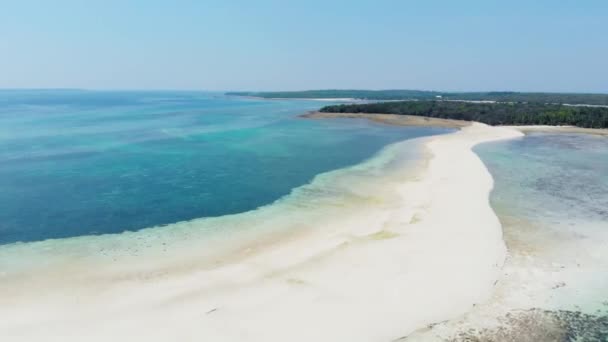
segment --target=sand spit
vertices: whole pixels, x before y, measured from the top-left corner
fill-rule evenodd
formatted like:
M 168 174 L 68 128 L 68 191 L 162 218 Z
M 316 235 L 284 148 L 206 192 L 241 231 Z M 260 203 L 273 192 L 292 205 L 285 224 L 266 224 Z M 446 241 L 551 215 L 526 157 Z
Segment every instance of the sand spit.
M 500 223 L 487 201 L 494 182 L 484 165 L 471 148 L 479 143 L 522 136 L 517 130 L 474 123 L 455 133 L 424 139 L 430 159 L 420 174 L 382 183 L 382 171 L 377 174 L 378 180 L 352 197 L 352 202 L 338 201 L 330 207 L 313 201 L 301 210 L 312 210 L 316 215 L 299 217 L 296 205 L 287 219 L 266 222 L 302 227 L 304 232 L 272 243 L 251 247 L 256 253 L 209 267 L 190 267 L 206 255 L 193 238 L 170 254 L 149 255 L 139 259 L 115 257 L 111 262 L 93 257 L 80 258 L 73 254 L 46 255 L 43 266 L 24 273 L 0 270 L 0 335 L 7 341 L 318 341 L 394 341 L 430 324 L 457 317 L 491 296 L 506 254 Z M 14 247 L 15 260 L 28 258 L 28 244 Z M 368 176 L 357 179 L 355 175 L 345 174 L 331 182 L 349 177 L 364 184 Z M 250 220 L 251 229 L 265 221 Z M 5 262 L 10 253 L 0 253 Z

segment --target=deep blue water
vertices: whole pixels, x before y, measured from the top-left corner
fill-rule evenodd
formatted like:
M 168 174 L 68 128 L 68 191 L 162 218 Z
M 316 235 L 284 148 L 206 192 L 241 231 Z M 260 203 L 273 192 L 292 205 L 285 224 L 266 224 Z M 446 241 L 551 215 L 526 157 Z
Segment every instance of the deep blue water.
M 218 216 L 247 211 L 272 202 L 289 193 L 291 189 L 309 182 L 316 174 L 358 163 L 374 154 L 387 144 L 409 138 L 442 133 L 448 130 L 433 128 L 399 128 L 374 124 L 361 120 L 309 120 L 297 118 L 299 114 L 327 103 L 299 100 L 262 100 L 226 97 L 220 94 L 193 92 L 33 91 L 0 91 L 0 244 L 133 230 L 202 217 Z

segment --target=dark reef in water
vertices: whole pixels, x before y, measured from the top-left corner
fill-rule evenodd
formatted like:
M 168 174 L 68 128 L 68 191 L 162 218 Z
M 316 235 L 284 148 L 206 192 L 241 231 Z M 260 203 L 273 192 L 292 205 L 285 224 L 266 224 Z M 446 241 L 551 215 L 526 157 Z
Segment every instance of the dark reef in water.
M 522 311 L 512 312 L 501 318 L 499 327 L 491 329 L 484 329 L 480 330 L 472 329 L 459 333 L 453 338 L 447 341 L 460 342 L 504 342 L 508 341 L 519 342 L 546 342 L 569 341 L 604 342 L 608 341 L 608 315 L 591 315 L 575 311 L 560 310 L 556 311 L 537 309 Z

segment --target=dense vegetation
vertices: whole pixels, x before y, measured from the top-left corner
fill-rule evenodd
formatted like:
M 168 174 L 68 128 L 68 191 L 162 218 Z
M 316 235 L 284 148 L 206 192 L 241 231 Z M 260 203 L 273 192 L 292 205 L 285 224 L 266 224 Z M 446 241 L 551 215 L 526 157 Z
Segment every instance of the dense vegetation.
M 509 102 L 530 102 L 539 103 L 572 104 L 604 105 L 608 106 L 608 94 L 551 93 L 496 92 L 445 92 L 409 90 L 309 90 L 307 91 L 277 92 L 236 92 L 226 93 L 229 95 L 252 96 L 267 98 L 351 98 L 373 100 L 431 100 L 440 98 L 444 100 L 463 100 L 486 101 Z
M 396 102 L 385 102 L 327 106 L 322 108 L 320 112 L 339 113 L 379 113 L 421 116 L 483 122 L 492 125 L 570 125 L 591 128 L 608 128 L 608 108 L 602 107 L 576 106 L 570 106 L 555 104 L 527 103 L 476 103 L 456 101 L 398 101 Z
M 352 98 L 359 99 L 382 100 L 394 100 L 417 99 L 432 99 L 442 94 L 437 92 L 414 90 L 380 90 L 376 91 L 372 90 L 308 90 L 306 91 L 276 92 L 236 92 L 226 93 L 229 95 L 252 96 L 267 98 Z

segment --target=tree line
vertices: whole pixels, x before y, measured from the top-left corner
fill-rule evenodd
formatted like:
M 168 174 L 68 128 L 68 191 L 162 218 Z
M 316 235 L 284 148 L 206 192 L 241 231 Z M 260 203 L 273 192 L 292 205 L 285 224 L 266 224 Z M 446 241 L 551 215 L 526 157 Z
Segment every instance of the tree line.
M 360 104 L 335 105 L 323 107 L 320 111 L 330 113 L 374 113 L 408 115 L 481 122 L 492 125 L 568 125 L 589 128 L 608 128 L 608 107 L 571 106 L 556 104 L 530 103 L 477 103 L 454 101 L 396 101 L 394 102 L 383 102 Z
M 264 92 L 230 92 L 226 95 L 251 96 L 266 98 L 296 98 L 300 99 L 313 98 L 350 98 L 366 100 L 456 100 L 481 101 L 512 102 L 528 102 L 562 104 L 576 104 L 599 105 L 608 106 L 608 94 L 578 93 L 559 93 L 525 92 L 500 91 L 488 92 L 446 92 L 415 90 L 365 90 L 332 89 L 326 90 L 288 91 Z

